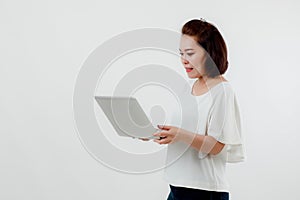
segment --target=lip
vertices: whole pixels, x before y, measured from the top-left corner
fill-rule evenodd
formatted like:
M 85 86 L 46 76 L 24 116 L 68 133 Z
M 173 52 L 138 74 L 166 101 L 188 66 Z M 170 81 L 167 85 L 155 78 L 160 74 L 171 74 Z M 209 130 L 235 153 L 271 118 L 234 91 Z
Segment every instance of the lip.
M 185 68 L 186 72 L 191 72 L 193 69 L 194 68 Z

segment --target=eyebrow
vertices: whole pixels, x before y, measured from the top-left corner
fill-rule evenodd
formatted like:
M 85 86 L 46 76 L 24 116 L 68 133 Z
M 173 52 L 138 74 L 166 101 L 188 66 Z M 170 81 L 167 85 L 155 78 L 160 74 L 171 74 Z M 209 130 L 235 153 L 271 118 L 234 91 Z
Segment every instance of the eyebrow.
M 185 49 L 185 51 L 191 50 L 195 50 L 191 48 L 187 48 L 189 49 Z M 179 50 L 180 51 L 181 51 L 180 47 Z

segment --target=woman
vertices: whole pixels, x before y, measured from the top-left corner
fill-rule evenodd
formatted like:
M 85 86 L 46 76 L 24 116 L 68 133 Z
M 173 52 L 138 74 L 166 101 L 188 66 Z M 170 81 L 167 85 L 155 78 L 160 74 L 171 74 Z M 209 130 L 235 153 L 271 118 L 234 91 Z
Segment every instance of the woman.
M 170 193 L 167 200 L 206 200 L 222 200 L 229 199 L 229 187 L 225 175 L 226 162 L 239 162 L 244 160 L 244 154 L 241 133 L 241 126 L 239 110 L 236 97 L 234 91 L 228 81 L 222 76 L 228 68 L 227 51 L 225 43 L 220 33 L 215 26 L 207 22 L 201 18 L 188 21 L 182 28 L 182 33 L 180 43 L 180 49 L 181 60 L 189 78 L 196 79 L 193 84 L 190 94 L 197 98 L 198 109 L 200 117 L 199 124 L 199 132 L 195 133 L 189 131 L 178 127 L 167 125 L 159 125 L 158 127 L 163 130 L 154 134 L 162 139 L 153 140 L 159 144 L 168 144 L 168 153 L 169 159 L 178 149 L 183 144 L 189 145 L 186 151 L 174 162 L 165 168 L 165 180 L 170 184 Z

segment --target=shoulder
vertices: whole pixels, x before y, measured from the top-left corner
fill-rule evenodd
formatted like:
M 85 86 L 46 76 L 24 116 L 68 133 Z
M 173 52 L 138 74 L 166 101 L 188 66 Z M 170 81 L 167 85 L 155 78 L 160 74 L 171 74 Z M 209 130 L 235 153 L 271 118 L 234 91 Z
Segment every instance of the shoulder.
M 211 91 L 213 96 L 213 97 L 218 98 L 226 98 L 231 97 L 235 95 L 235 92 L 230 82 L 226 81 L 224 81 L 217 84 L 217 85 L 213 87 Z
M 226 109 L 231 107 L 235 106 L 236 97 L 235 92 L 232 86 L 229 82 L 223 82 L 225 83 L 221 83 L 211 91 L 211 106 L 214 107 Z

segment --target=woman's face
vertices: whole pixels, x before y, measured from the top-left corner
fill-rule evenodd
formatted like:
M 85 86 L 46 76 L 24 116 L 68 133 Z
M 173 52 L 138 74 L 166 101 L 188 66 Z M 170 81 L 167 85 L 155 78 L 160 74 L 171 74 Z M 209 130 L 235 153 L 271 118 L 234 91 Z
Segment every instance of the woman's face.
M 198 78 L 205 74 L 204 66 L 205 66 L 206 57 L 205 55 L 206 51 L 196 42 L 192 36 L 190 36 L 183 34 L 181 37 L 180 43 L 180 47 L 179 49 L 181 57 L 181 61 L 187 73 L 190 78 Z

